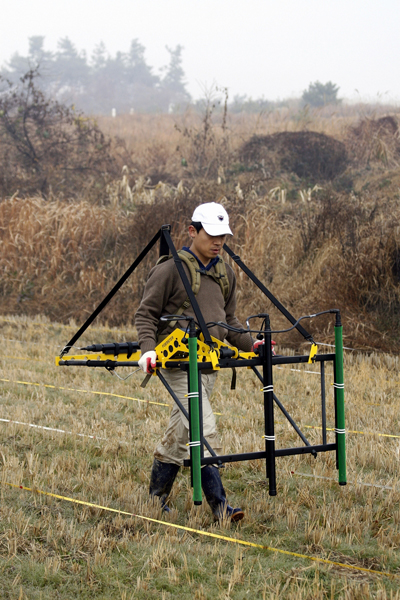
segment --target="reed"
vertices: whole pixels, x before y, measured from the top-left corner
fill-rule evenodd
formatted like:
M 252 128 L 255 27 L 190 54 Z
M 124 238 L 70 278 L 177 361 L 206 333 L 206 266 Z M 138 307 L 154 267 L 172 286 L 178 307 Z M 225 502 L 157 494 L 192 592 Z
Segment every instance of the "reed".
M 278 187 L 272 183 L 242 181 L 242 186 L 233 188 L 215 181 L 197 180 L 193 183 L 147 185 L 139 178 L 131 188 L 124 173 L 119 186 L 114 187 L 110 205 L 95 205 L 87 201 L 66 202 L 61 200 L 48 202 L 38 197 L 22 199 L 16 197 L 0 202 L 1 255 L 0 262 L 3 275 L 0 285 L 1 309 L 2 314 L 43 314 L 66 324 L 72 317 L 80 323 L 90 314 L 129 266 L 162 224 L 172 223 L 174 240 L 178 247 L 187 242 L 187 224 L 192 210 L 198 203 L 221 199 L 230 213 L 235 236 L 228 243 L 271 291 L 296 317 L 331 308 L 341 308 L 344 321 L 345 344 L 354 347 L 398 351 L 400 347 L 398 332 L 400 299 L 399 294 L 400 261 L 399 238 L 400 199 L 394 192 L 400 177 L 397 171 L 384 174 L 390 185 L 380 188 L 382 179 L 372 183 L 365 192 L 339 192 L 329 185 L 282 193 L 289 188 L 282 182 Z M 150 254 L 101 315 L 101 322 L 119 325 L 132 321 L 141 296 L 147 273 L 158 257 L 156 251 Z M 270 310 L 274 329 L 286 327 L 286 322 L 274 308 L 266 305 L 265 298 L 236 268 L 238 279 L 238 314 L 243 321 L 249 314 Z M 332 338 L 332 326 L 326 319 L 310 323 L 311 332 L 322 342 Z M 292 344 L 297 338 L 291 334 L 284 341 Z M 387 197 L 389 186 L 393 193 Z

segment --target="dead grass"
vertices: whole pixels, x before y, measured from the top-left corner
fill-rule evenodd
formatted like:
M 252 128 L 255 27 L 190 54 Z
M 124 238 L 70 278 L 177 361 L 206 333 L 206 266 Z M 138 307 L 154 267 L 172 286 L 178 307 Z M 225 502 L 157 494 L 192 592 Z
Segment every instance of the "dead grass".
M 235 190 L 226 193 L 222 200 L 230 213 L 235 235 L 228 243 L 281 302 L 296 316 L 339 307 L 344 319 L 345 344 L 357 347 L 400 350 L 400 341 L 397 331 L 400 312 L 399 280 L 400 262 L 398 219 L 400 215 L 399 197 L 386 201 L 385 189 L 354 194 L 339 193 L 330 188 L 299 189 L 296 200 L 288 200 L 284 185 L 265 192 L 256 186 L 242 189 L 239 183 Z M 80 323 L 91 313 L 126 270 L 162 224 L 173 221 L 173 237 L 178 247 L 186 242 L 187 216 L 199 202 L 216 199 L 217 192 L 228 192 L 227 188 L 211 182 L 197 182 L 190 188 L 181 183 L 176 187 L 166 184 L 150 187 L 138 180 L 125 201 L 131 208 L 121 206 L 118 189 L 112 206 L 97 206 L 87 202 L 64 203 L 60 201 L 48 203 L 40 198 L 21 199 L 15 198 L 0 203 L 1 262 L 3 276 L 0 286 L 3 314 L 46 314 L 52 319 L 66 322 L 73 317 Z M 131 321 L 141 298 L 145 277 L 158 256 L 155 249 L 140 266 L 101 315 L 102 321 L 117 325 Z M 265 299 L 236 267 L 238 279 L 238 313 L 242 321 L 250 314 L 266 311 Z M 332 331 L 329 321 L 318 320 L 309 325 L 310 331 L 322 342 Z M 268 303 L 274 329 L 286 328 L 286 320 Z M 285 343 L 297 343 L 295 334 L 287 337 Z
M 397 111 L 395 107 L 376 105 L 354 104 L 356 105 L 344 105 L 328 106 L 318 109 L 311 109 L 307 107 L 303 110 L 299 110 L 297 105 L 284 107 L 269 111 L 265 110 L 257 114 L 227 114 L 227 125 L 234 150 L 253 135 L 269 135 L 283 131 L 300 131 L 307 129 L 333 136 L 341 140 L 346 136 L 348 127 L 366 119 L 373 120 Z M 147 115 L 143 114 L 119 115 L 115 118 L 101 116 L 97 120 L 100 128 L 109 135 L 124 140 L 128 149 L 138 161 L 142 159 L 141 172 L 147 167 L 146 159 L 152 161 L 150 149 L 158 147 L 164 148 L 168 157 L 173 157 L 177 146 L 181 146 L 182 138 L 179 132 L 185 129 L 201 129 L 204 115 L 190 110 L 181 115 Z M 213 121 L 219 130 L 223 115 L 221 110 L 213 113 Z
M 30 598 L 51 597 L 57 588 L 60 597 L 99 598 L 247 598 L 399 598 L 397 580 L 307 561 L 303 559 L 232 545 L 142 521 L 1 486 L 0 516 L 1 593 L 4 598 Z M 218 532 L 206 505 L 194 508 L 186 470 L 179 475 L 171 497 L 172 514 L 166 518 L 148 499 L 147 490 L 152 450 L 167 424 L 169 408 L 147 404 L 146 400 L 170 402 L 165 391 L 153 379 L 144 391 L 138 374 L 124 383 L 102 370 L 53 367 L 53 357 L 71 335 L 75 326 L 64 327 L 45 318 L 8 317 L 0 319 L 2 384 L 0 418 L 62 429 L 70 434 L 2 422 L 0 448 L 2 481 L 23 485 L 199 529 Z M 265 466 L 262 461 L 227 465 L 222 476 L 230 502 L 245 509 L 247 517 L 238 528 L 222 529 L 221 534 L 299 553 L 400 575 L 398 552 L 400 537 L 399 439 L 379 436 L 380 432 L 398 436 L 399 387 L 398 382 L 398 357 L 381 354 L 366 355 L 350 352 L 345 354 L 346 430 L 364 432 L 347 434 L 348 486 L 338 487 L 334 455 L 277 458 L 278 497 L 269 498 L 265 482 Z M 229 392 L 229 373 L 220 374 L 213 402 L 225 452 L 261 449 L 263 410 L 259 385 L 245 369 L 239 372 L 237 391 Z M 298 372 L 287 366 L 273 371 L 277 395 L 312 442 L 321 438 L 318 398 L 319 376 L 304 372 L 318 370 L 310 365 Z M 90 329 L 80 342 L 135 339 L 134 330 Z M 275 418 L 278 448 L 299 444 L 299 440 L 277 409 Z M 334 427 L 332 375 L 327 369 L 328 427 Z M 92 389 L 125 397 L 91 394 Z M 365 483 L 393 488 L 367 487 Z M 76 434 L 96 435 L 96 440 Z
M 399 279 L 400 275 L 399 228 L 400 176 L 395 154 L 398 142 L 397 116 L 384 116 L 376 107 L 339 106 L 335 110 L 303 111 L 291 107 L 257 115 L 231 115 L 216 111 L 207 117 L 189 112 L 182 115 L 127 115 L 98 121 L 114 137 L 124 138 L 126 161 L 120 177 L 99 192 L 99 202 L 54 200 L 50 202 L 38 197 L 22 199 L 16 196 L 0 202 L 0 263 L 3 275 L 0 285 L 2 314 L 46 314 L 52 319 L 67 323 L 72 316 L 80 323 L 89 315 L 162 224 L 171 222 L 175 241 L 178 246 L 186 241 L 185 229 L 192 209 L 201 202 L 221 200 L 230 212 L 235 235 L 230 244 L 284 305 L 296 316 L 338 306 L 344 317 L 346 344 L 356 347 L 400 351 L 398 328 L 400 321 Z M 265 168 L 249 169 L 238 161 L 238 150 L 254 134 L 282 139 L 281 132 L 331 136 L 345 145 L 349 153 L 350 165 L 344 174 L 329 183 L 299 176 L 295 172 L 267 173 Z M 141 296 L 146 275 L 158 255 L 155 250 L 102 314 L 102 321 L 115 325 L 131 321 Z M 242 320 L 250 313 L 271 310 L 275 329 L 287 324 L 239 274 L 238 312 Z M 331 332 L 329 323 L 322 321 L 312 323 L 312 332 L 323 341 Z M 386 153 L 374 152 L 375 145 L 384 136 Z M 298 338 L 288 335 L 285 344 L 297 343 Z
M 224 482 L 231 502 L 246 509 L 246 520 L 236 529 L 221 532 L 254 542 L 368 568 L 399 573 L 399 439 L 378 434 L 399 435 L 398 355 L 370 352 L 375 349 L 399 351 L 400 278 L 399 223 L 400 180 L 395 139 L 385 140 L 384 152 L 375 151 L 383 132 L 363 125 L 386 117 L 371 107 L 340 107 L 334 112 L 293 112 L 290 108 L 254 116 L 230 115 L 223 127 L 222 114 L 216 114 L 200 161 L 201 173 L 189 162 L 196 136 L 204 131 L 204 117 L 188 113 L 181 117 L 134 115 L 101 121 L 100 125 L 124 139 L 130 156 L 129 168 L 106 189 L 107 203 L 11 198 L 0 202 L 1 312 L 12 316 L 0 317 L 2 381 L 0 418 L 59 429 L 66 433 L 1 422 L 0 461 L 3 480 L 162 519 L 159 509 L 148 501 L 147 491 L 152 449 L 167 424 L 168 408 L 147 401 L 170 401 L 155 380 L 144 391 L 137 376 L 124 383 L 99 370 L 54 369 L 53 358 L 163 223 L 172 222 L 177 247 L 186 241 L 187 218 L 196 204 L 221 198 L 231 215 L 235 236 L 229 244 L 295 316 L 339 306 L 344 322 L 345 346 L 369 348 L 370 354 L 346 353 L 346 424 L 348 435 L 349 486 L 342 488 L 335 483 L 337 477 L 333 455 L 278 459 L 278 497 L 269 498 L 265 484 L 265 464 L 255 461 L 225 467 Z M 397 581 L 253 549 L 244 549 L 96 509 L 66 503 L 2 486 L 0 512 L 0 591 L 3 598 L 77 597 L 82 598 L 248 598 L 399 598 Z M 228 161 L 251 135 L 271 135 L 280 131 L 313 131 L 332 136 L 348 145 L 349 125 L 356 127 L 361 152 L 343 180 L 327 185 L 286 173 L 271 178 L 261 171 L 247 171 Z M 259 386 L 247 372 L 240 372 L 237 391 L 228 394 L 228 374 L 221 375 L 213 402 L 226 452 L 260 449 L 263 419 Z M 317 376 L 285 368 L 274 373 L 278 396 L 312 441 L 321 439 Z M 148 269 L 157 260 L 154 252 L 101 315 L 109 327 L 90 328 L 80 343 L 135 340 L 131 325 Z M 172 522 L 218 532 L 206 507 L 193 508 L 187 473 L 181 473 L 172 493 Z M 269 309 L 274 329 L 288 325 L 238 271 L 238 314 L 242 318 Z M 332 322 L 324 318 L 305 323 L 318 341 L 332 342 Z M 277 413 L 278 446 L 298 445 L 297 437 Z M 299 350 L 302 341 L 297 333 L 278 337 L 279 346 Z M 333 427 L 332 391 L 329 385 L 328 426 Z
M 369 165 L 377 161 L 380 161 L 389 167 L 394 168 L 399 167 L 400 162 L 400 137 L 399 122 L 396 116 L 388 115 L 376 119 L 366 118 L 356 125 L 350 128 L 348 132 L 348 145 L 355 159 L 360 163 Z

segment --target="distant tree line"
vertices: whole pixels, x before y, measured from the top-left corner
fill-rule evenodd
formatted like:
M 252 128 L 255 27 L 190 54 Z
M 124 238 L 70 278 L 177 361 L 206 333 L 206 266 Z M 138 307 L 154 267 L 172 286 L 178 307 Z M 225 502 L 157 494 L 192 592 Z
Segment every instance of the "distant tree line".
M 103 41 L 98 44 L 89 58 L 85 51 L 79 51 L 67 36 L 59 40 L 55 52 L 44 50 L 44 36 L 31 36 L 29 40 L 29 48 L 27 57 L 15 52 L 10 59 L 0 70 L 0 76 L 15 85 L 19 85 L 22 78 L 33 69 L 41 75 L 34 82 L 46 96 L 66 105 L 72 104 L 87 114 L 110 114 L 113 109 L 119 114 L 133 112 L 176 112 L 184 110 L 191 102 L 191 97 L 186 89 L 185 74 L 182 67 L 182 46 L 178 45 L 174 48 L 166 47 L 169 54 L 169 64 L 162 68 L 159 75 L 155 74 L 152 67 L 147 64 L 145 57 L 145 47 L 136 39 L 132 40 L 128 52 L 117 52 L 114 57 L 109 54 Z M 317 82 L 311 83 L 297 102 L 304 106 L 319 107 L 340 102 L 337 96 L 339 87 L 330 81 L 324 84 Z M 253 99 L 245 95 L 236 95 L 229 104 L 229 111 L 233 113 L 245 112 L 254 113 L 269 111 L 288 105 L 289 100 L 271 101 L 263 98 Z M 203 108 L 202 100 L 197 100 L 193 106 L 201 112 Z M 223 102 L 216 102 L 216 112 L 223 110 Z
M 263 98 L 253 99 L 245 95 L 238 95 L 234 96 L 233 100 L 229 105 L 230 112 L 235 113 L 242 112 L 255 113 L 259 113 L 263 111 L 269 111 L 286 106 L 295 102 L 298 104 L 299 108 L 307 105 L 313 108 L 319 108 L 328 105 L 337 104 L 342 101 L 338 97 L 339 87 L 330 81 L 324 84 L 318 81 L 313 83 L 310 83 L 308 88 L 304 90 L 300 99 L 282 100 L 273 101 Z
M 161 70 L 163 75 L 156 75 L 145 59 L 145 49 L 136 38 L 132 41 L 128 52 L 117 52 L 114 57 L 109 54 L 103 41 L 97 45 L 89 59 L 84 51 L 79 51 L 68 37 L 59 40 L 56 52 L 44 50 L 44 36 L 31 36 L 29 40 L 29 48 L 27 57 L 16 52 L 0 71 L 2 77 L 15 84 L 19 84 L 21 78 L 29 71 L 37 68 L 41 78 L 36 83 L 46 95 L 66 104 L 74 104 L 86 113 L 97 114 L 110 114 L 113 108 L 119 113 L 140 112 L 163 112 L 184 109 L 191 99 L 185 84 L 185 74 L 182 67 L 182 46 L 178 45 L 174 48 L 167 47 L 170 59 L 168 64 Z

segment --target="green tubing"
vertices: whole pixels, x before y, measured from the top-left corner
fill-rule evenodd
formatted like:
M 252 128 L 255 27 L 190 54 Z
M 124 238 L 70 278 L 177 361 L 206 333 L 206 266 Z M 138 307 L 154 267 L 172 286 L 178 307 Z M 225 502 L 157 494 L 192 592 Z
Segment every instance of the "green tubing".
M 199 399 L 198 380 L 197 357 L 197 337 L 189 337 L 188 343 L 189 353 L 189 371 L 190 393 L 189 397 L 190 411 L 189 410 L 190 418 L 191 462 L 193 489 L 193 498 L 194 504 L 199 505 L 202 503 L 201 474 L 201 457 L 200 434 Z
M 340 323 L 339 327 L 336 323 L 335 330 L 335 380 L 336 416 L 337 425 L 336 426 L 337 451 L 339 475 L 339 485 L 346 485 L 346 458 L 345 435 L 345 422 L 344 399 L 343 355 L 343 350 L 342 327 Z

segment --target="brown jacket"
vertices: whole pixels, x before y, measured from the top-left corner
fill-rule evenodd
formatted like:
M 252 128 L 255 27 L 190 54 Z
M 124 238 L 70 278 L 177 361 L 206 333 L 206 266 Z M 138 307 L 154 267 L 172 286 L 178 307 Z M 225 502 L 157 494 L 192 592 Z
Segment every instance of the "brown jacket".
M 174 261 L 171 259 L 156 266 L 150 271 L 141 303 L 135 315 L 135 323 L 138 333 L 138 339 L 142 353 L 155 349 L 158 333 L 171 334 L 172 328 L 159 321 L 161 316 L 174 314 L 182 305 L 186 299 L 187 295 Z M 206 323 L 221 321 L 238 328 L 243 327 L 235 316 L 236 302 L 236 277 L 231 267 L 226 263 L 227 274 L 229 281 L 229 294 L 226 304 L 220 286 L 211 276 L 202 275 L 200 289 L 196 297 L 199 306 Z M 241 334 L 230 332 L 220 326 L 214 326 L 209 329 L 211 335 L 222 341 L 226 338 L 230 344 L 244 351 L 250 351 L 253 341 L 249 333 Z M 182 314 L 186 316 L 195 316 L 193 310 L 190 305 Z M 187 267 L 184 263 L 184 267 L 190 283 L 190 275 Z

